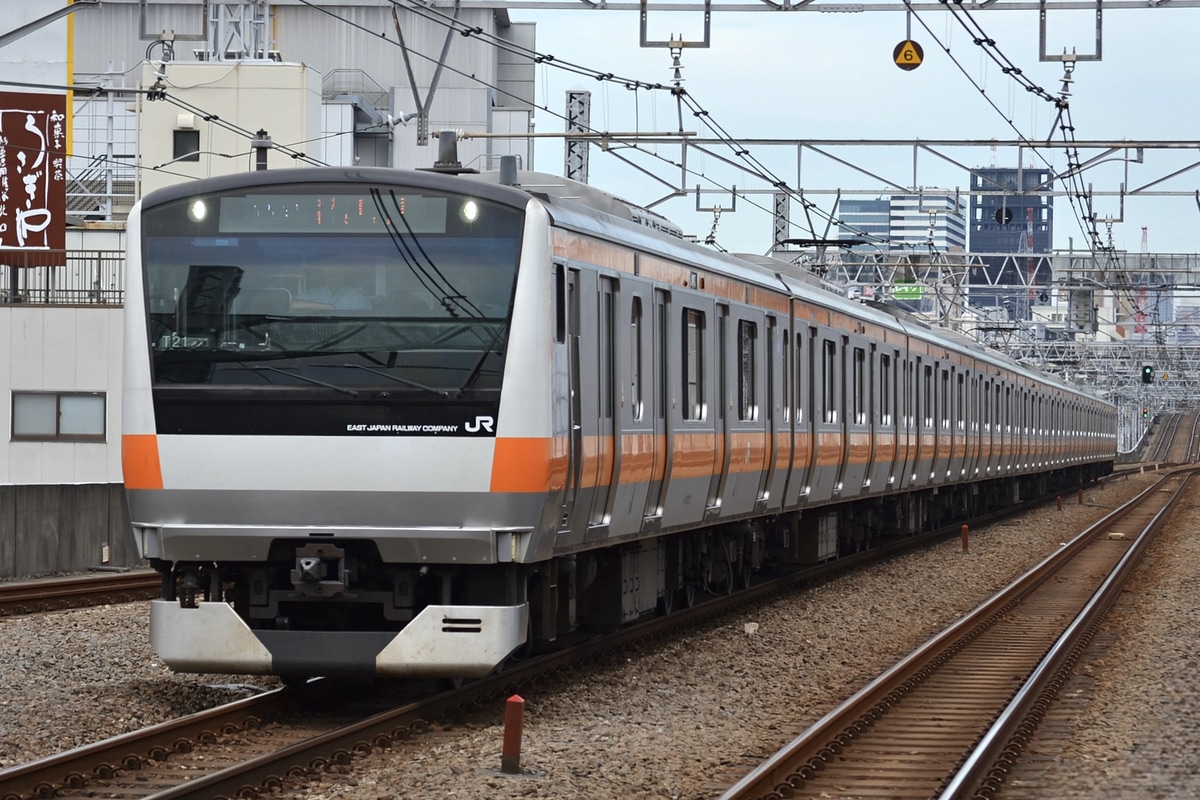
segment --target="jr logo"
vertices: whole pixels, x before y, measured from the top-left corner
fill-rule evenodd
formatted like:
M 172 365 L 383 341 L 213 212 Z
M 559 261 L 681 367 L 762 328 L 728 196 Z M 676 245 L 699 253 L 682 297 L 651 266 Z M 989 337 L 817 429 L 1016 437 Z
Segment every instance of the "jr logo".
M 492 416 L 477 416 L 473 422 L 468 422 L 464 424 L 464 428 L 467 432 L 476 433 L 482 430 L 492 434 L 493 430 L 494 420 Z

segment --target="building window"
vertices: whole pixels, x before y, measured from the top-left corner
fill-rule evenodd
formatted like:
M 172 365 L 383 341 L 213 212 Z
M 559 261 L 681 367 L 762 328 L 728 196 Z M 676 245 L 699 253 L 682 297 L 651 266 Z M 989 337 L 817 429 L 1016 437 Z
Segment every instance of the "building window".
M 12 396 L 12 440 L 105 442 L 106 396 L 102 393 L 14 392 Z
M 200 158 L 200 130 L 193 130 L 181 129 L 173 131 L 173 161 L 189 161 L 198 162 Z

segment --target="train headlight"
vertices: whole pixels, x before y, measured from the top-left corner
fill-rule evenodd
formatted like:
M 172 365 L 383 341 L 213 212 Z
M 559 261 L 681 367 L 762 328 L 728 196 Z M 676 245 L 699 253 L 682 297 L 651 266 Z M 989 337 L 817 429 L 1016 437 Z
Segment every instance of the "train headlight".
M 460 208 L 460 216 L 463 221 L 468 223 L 472 223 L 476 221 L 479 215 L 480 210 L 477 202 L 473 200 L 466 200 Z
M 208 211 L 206 202 L 201 199 L 196 199 L 191 202 L 188 207 L 188 216 L 191 221 L 198 223 L 204 221 L 207 216 Z

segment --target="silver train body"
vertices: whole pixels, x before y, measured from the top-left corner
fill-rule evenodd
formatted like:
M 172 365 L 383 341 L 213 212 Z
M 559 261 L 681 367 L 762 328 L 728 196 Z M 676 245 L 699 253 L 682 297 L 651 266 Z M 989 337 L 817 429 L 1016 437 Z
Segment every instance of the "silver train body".
M 1109 470 L 1115 454 L 1115 413 L 1107 402 L 911 318 L 841 298 L 781 262 L 725 256 L 683 241 L 665 220 L 588 189 L 520 172 L 521 188 L 484 176 L 331 168 L 271 171 L 195 182 L 150 194 L 132 211 L 129 228 L 123 457 L 130 510 L 140 551 L 164 576 L 164 598 L 154 602 L 150 621 L 153 649 L 173 669 L 192 672 L 467 677 L 485 674 L 515 652 L 586 626 L 615 625 L 693 601 L 697 592 L 733 591 L 766 565 L 820 561 L 1053 488 L 1079 486 Z

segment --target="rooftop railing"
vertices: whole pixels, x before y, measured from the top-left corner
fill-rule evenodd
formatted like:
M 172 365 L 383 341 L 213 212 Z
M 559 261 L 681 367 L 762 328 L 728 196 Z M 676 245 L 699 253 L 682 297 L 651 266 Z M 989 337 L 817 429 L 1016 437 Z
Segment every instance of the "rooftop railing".
M 120 306 L 123 302 L 125 253 L 119 250 L 0 250 L 0 304 L 26 304 L 62 306 Z

